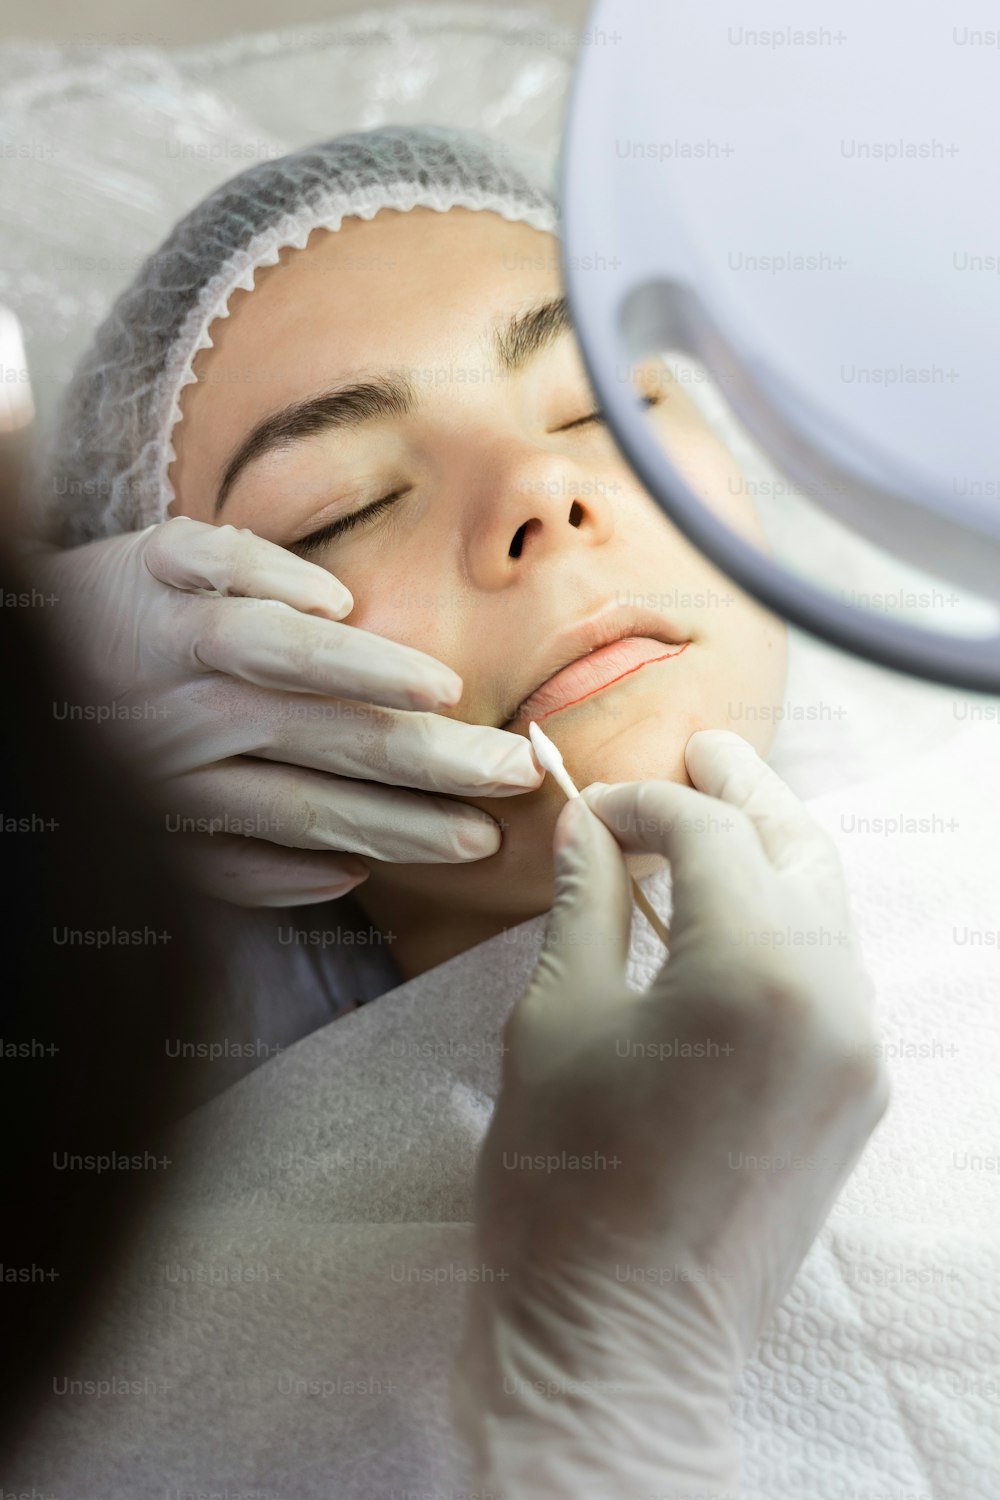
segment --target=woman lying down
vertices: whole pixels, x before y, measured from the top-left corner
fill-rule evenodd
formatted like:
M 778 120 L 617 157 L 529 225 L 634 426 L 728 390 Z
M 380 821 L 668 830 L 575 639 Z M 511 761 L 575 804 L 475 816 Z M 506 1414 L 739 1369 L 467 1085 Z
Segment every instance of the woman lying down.
M 693 730 L 741 722 L 758 751 L 766 753 L 785 680 L 785 627 L 715 570 L 668 521 L 622 460 L 596 406 L 562 297 L 554 202 L 546 188 L 480 137 L 432 128 L 374 131 L 256 167 L 220 187 L 176 228 L 102 326 L 68 394 L 53 479 L 63 541 L 77 542 L 178 516 L 248 530 L 287 551 L 259 561 L 248 537 L 147 534 L 139 583 L 166 571 L 172 582 L 286 599 L 309 616 L 226 605 L 160 588 L 150 600 L 125 596 L 121 578 L 101 580 L 106 619 L 88 627 L 91 657 L 127 699 L 164 698 L 168 712 L 141 722 L 151 767 L 163 773 L 174 823 L 229 815 L 222 832 L 188 838 L 207 888 L 234 901 L 275 906 L 327 900 L 364 880 L 358 898 L 406 978 L 550 906 L 551 832 L 563 795 L 541 776 L 525 737 L 532 716 L 552 735 L 578 785 L 656 777 L 686 781 L 683 748 Z M 761 527 L 730 456 L 660 360 L 629 372 L 634 388 L 687 477 L 733 525 L 758 538 Z M 580 658 L 617 639 L 625 643 L 587 663 Z M 346 618 L 350 627 L 333 632 L 320 616 Z
M 162 705 L 141 724 L 146 761 L 173 812 L 228 820 L 233 837 L 191 836 L 193 863 L 207 890 L 248 906 L 336 902 L 349 890 L 392 956 L 382 990 L 415 978 L 552 908 L 553 942 L 510 1020 L 503 1086 L 479 1169 L 482 1254 L 505 1273 L 469 1305 L 464 1418 L 487 1477 L 518 1495 L 612 1494 L 627 1481 L 719 1496 L 737 1493 L 725 1395 L 884 1107 L 884 1082 L 870 1048 L 870 984 L 857 955 L 834 849 L 763 762 L 785 680 L 784 627 L 729 583 L 674 528 L 624 464 L 596 406 L 561 294 L 554 200 L 528 163 L 464 131 L 424 127 L 366 132 L 255 167 L 217 190 L 177 227 L 113 310 L 71 387 L 53 467 L 68 541 L 90 543 L 61 557 L 63 593 L 78 591 L 85 650 L 117 701 Z M 730 457 L 661 360 L 646 360 L 627 376 L 689 481 L 750 538 L 762 530 Z M 622 982 L 631 911 L 628 875 L 648 876 L 669 858 L 673 877 L 672 960 L 638 1000 Z M 680 1062 L 633 1076 L 617 1059 L 683 1024 L 736 1063 Z M 844 950 L 776 959 L 765 943 L 726 948 L 724 933 L 842 924 Z M 736 1188 L 720 1156 L 731 1147 L 797 1150 L 816 1170 Z M 508 1376 L 550 1367 L 618 1393 L 597 1401 L 521 1402 Z M 541 1152 L 616 1151 L 621 1172 L 533 1179 L 505 1165 Z M 529 750 L 531 719 L 550 733 L 578 787 L 601 783 L 570 807 Z M 683 1269 L 638 1298 L 615 1287 L 609 1266 L 620 1258 Z M 751 744 L 722 732 L 739 717 Z

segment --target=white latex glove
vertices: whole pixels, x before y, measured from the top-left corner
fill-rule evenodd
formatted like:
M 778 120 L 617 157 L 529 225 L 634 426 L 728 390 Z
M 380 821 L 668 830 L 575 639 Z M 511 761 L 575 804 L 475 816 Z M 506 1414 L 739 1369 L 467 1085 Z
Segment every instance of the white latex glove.
M 476 1450 L 484 1490 L 511 1497 L 731 1497 L 739 1494 L 739 1466 L 728 1422 L 731 1384 L 792 1280 L 887 1103 L 887 1078 L 877 1054 L 872 985 L 859 951 L 836 847 L 795 796 L 740 736 L 708 730 L 689 739 L 685 759 L 696 790 L 664 781 L 592 787 L 562 811 L 556 830 L 556 895 L 537 972 L 507 1022 L 502 1088 L 477 1168 L 478 1253 L 495 1276 L 471 1287 L 462 1352 L 454 1385 L 457 1420 Z M 671 861 L 673 902 L 670 957 L 645 993 L 634 992 L 624 980 L 631 919 L 629 883 L 622 851 L 655 851 Z
M 350 592 L 329 572 L 249 532 L 180 518 L 66 551 L 29 550 L 24 561 L 58 600 L 52 614 L 65 649 L 76 651 L 106 701 L 86 706 L 89 718 L 105 718 L 131 737 L 136 765 L 156 782 L 169 827 L 188 834 L 196 878 L 205 890 L 242 906 L 286 906 L 331 899 L 355 887 L 368 874 L 354 853 L 389 862 L 461 862 L 494 853 L 502 842 L 498 824 L 481 811 L 428 794 L 509 796 L 538 786 L 542 777 L 526 740 L 495 728 L 451 720 L 434 711 L 459 701 L 462 679 L 434 658 L 402 644 L 339 622 L 354 608 Z

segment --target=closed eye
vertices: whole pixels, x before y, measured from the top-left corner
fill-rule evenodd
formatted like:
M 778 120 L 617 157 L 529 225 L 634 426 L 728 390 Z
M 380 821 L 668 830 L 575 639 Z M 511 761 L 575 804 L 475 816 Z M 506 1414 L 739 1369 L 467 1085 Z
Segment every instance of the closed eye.
M 408 492 L 408 487 L 380 498 L 350 513 L 339 518 L 292 544 L 286 549 L 303 557 L 309 557 L 329 542 L 360 525 L 372 520 Z
M 330 542 L 357 527 L 368 523 L 409 492 L 409 486 L 374 501 L 333 521 L 288 546 L 287 550 L 305 558 L 312 555 Z M 559 430 L 567 431 L 589 424 L 605 425 L 606 419 L 604 414 L 599 408 Z M 647 396 L 640 398 L 646 407 L 655 406 L 662 400 L 662 396 Z
M 604 425 L 607 418 L 599 408 L 588 414 L 565 427 L 560 431 L 568 431 L 581 426 L 593 423 Z M 641 399 L 644 406 L 649 407 L 657 405 L 663 400 L 662 395 L 653 396 L 645 395 Z

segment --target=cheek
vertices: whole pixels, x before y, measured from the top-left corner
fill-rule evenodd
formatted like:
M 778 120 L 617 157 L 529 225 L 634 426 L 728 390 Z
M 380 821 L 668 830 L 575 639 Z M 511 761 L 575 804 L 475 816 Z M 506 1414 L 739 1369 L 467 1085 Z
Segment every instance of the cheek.
M 664 450 L 697 495 L 711 512 L 745 539 L 763 550 L 767 550 L 767 538 L 755 504 L 740 466 L 725 442 L 709 427 L 698 419 L 693 418 L 678 430 L 659 430 Z
M 747 610 L 742 670 L 731 677 L 728 695 L 728 725 L 751 744 L 763 758 L 772 746 L 779 720 L 778 713 L 784 699 L 787 669 L 787 627 L 781 621 L 759 609 Z
M 381 558 L 344 548 L 343 555 L 322 560 L 322 565 L 350 590 L 356 605 L 345 623 L 434 654 L 436 645 L 448 638 L 450 621 L 444 589 L 439 579 L 398 551 Z

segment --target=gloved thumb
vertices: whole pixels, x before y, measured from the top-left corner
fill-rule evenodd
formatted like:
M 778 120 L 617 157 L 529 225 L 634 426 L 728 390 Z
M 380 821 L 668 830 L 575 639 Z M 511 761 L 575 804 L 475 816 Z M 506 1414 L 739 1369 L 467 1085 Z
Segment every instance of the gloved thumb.
M 631 920 L 631 890 L 627 865 L 622 852 L 612 833 L 581 798 L 572 798 L 561 811 L 554 832 L 554 898 L 547 925 L 543 950 L 531 988 L 573 1005 L 583 993 L 604 993 L 621 985 L 629 947 Z
M 544 1077 L 576 1043 L 584 1010 L 613 1003 L 623 990 L 631 922 L 631 887 L 624 857 L 612 834 L 580 798 L 574 798 L 562 809 L 554 830 L 554 897 L 537 966 L 528 987 L 511 1012 L 505 1030 L 505 1079 L 529 1083 Z

